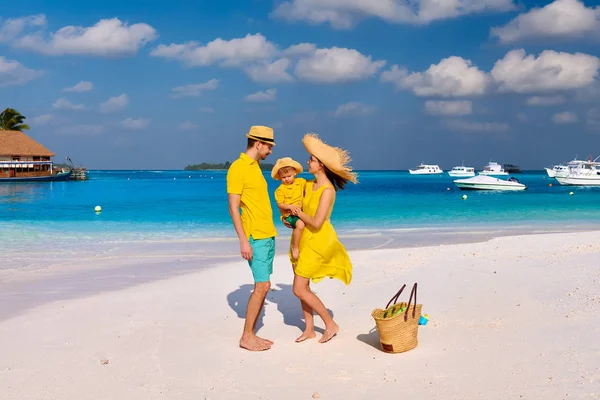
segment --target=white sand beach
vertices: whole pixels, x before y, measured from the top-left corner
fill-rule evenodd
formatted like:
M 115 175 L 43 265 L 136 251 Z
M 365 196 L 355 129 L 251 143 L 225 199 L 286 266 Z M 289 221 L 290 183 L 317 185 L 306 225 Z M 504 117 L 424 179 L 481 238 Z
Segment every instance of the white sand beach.
M 276 342 L 271 350 L 255 354 L 238 348 L 246 302 L 251 288 L 251 275 L 244 260 L 124 288 L 104 289 L 96 294 L 60 300 L 22 310 L 0 321 L 0 400 L 57 399 L 368 399 L 600 399 L 600 232 L 573 233 L 501 237 L 485 242 L 411 248 L 353 251 L 354 277 L 350 287 L 336 281 L 326 281 L 312 286 L 332 311 L 342 332 L 330 342 L 322 345 L 315 340 L 295 344 L 302 325 L 300 307 L 291 290 L 292 270 L 283 253 L 276 258 L 275 271 L 259 334 Z M 419 282 L 418 299 L 431 321 L 420 328 L 418 348 L 398 355 L 381 352 L 370 311 L 384 305 L 403 283 Z M 18 303 L 17 294 L 2 298 L 6 306 Z M 92 284 L 79 280 L 74 286 Z

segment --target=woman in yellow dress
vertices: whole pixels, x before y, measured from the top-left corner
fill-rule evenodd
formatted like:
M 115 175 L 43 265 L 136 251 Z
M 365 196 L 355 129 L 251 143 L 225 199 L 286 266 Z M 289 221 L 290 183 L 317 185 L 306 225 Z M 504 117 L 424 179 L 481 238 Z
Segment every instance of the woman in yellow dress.
M 303 143 L 310 156 L 308 163 L 308 172 L 315 176 L 315 180 L 307 182 L 302 207 L 294 207 L 291 212 L 299 217 L 306 225 L 300 240 L 298 260 L 290 258 L 294 267 L 293 292 L 300 299 L 306 326 L 301 336 L 296 339 L 296 343 L 315 337 L 313 310 L 319 315 L 325 324 L 325 330 L 319 342 L 324 344 L 339 332 L 339 328 L 320 299 L 310 290 L 310 280 L 317 282 L 327 277 L 339 279 L 348 286 L 352 278 L 352 264 L 344 247 L 339 241 L 330 219 L 334 204 L 337 190 L 343 190 L 348 181 L 357 183 L 357 175 L 348 164 L 350 160 L 348 153 L 341 149 L 330 146 L 321 141 L 316 134 L 306 134 L 303 139 Z

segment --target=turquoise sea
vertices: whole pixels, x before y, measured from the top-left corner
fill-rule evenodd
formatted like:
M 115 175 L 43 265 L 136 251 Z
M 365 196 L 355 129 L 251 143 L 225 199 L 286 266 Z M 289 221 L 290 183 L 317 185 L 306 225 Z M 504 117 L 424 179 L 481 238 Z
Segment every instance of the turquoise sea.
M 178 240 L 210 238 L 230 238 L 234 236 L 227 208 L 225 171 L 98 171 L 89 171 L 89 180 L 81 181 L 1 184 L 0 189 L 0 247 L 24 249 L 33 243 L 40 245 L 62 240 L 85 241 Z M 593 229 L 600 225 L 600 188 L 563 187 L 540 171 L 529 171 L 514 176 L 529 187 L 527 191 L 504 193 L 462 191 L 456 188 L 447 174 L 439 176 L 413 176 L 403 171 L 360 171 L 358 185 L 349 185 L 346 190 L 339 192 L 332 220 L 340 235 L 378 234 L 384 232 L 416 232 L 420 230 L 523 229 L 539 230 L 560 228 L 579 229 Z M 279 183 L 266 175 L 271 195 Z M 287 229 L 278 223 L 280 233 L 288 235 Z M 102 207 L 101 214 L 94 211 L 96 204 Z

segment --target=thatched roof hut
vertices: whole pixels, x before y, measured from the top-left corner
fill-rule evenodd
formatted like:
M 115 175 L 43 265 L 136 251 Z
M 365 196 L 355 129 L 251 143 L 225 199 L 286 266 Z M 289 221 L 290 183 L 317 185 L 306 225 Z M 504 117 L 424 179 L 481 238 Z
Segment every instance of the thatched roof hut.
M 39 143 L 24 133 L 19 131 L 4 131 L 0 130 L 0 157 L 5 156 L 48 157 L 53 157 L 55 154 Z

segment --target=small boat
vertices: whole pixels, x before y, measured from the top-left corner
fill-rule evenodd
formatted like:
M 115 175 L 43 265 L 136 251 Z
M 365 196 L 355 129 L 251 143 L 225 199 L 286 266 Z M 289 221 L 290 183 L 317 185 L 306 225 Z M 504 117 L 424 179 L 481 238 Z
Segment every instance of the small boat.
M 497 176 L 505 176 L 509 175 L 500 164 L 496 163 L 497 162 L 490 161 L 489 164 L 484 167 L 482 171 L 479 172 L 480 175 Z
M 440 174 L 444 172 L 438 165 L 427 165 L 422 163 L 414 170 L 409 169 L 409 173 L 411 174 L 415 174 L 419 175 L 424 174 Z
M 458 177 L 471 177 L 475 176 L 475 171 L 473 167 L 458 166 L 454 166 L 451 171 L 447 171 L 449 176 Z
M 516 178 L 512 177 L 507 180 L 505 180 L 489 176 L 479 175 L 471 178 L 454 180 L 454 184 L 459 188 L 465 190 L 488 190 L 511 191 L 527 190 L 527 187 L 519 182 Z

